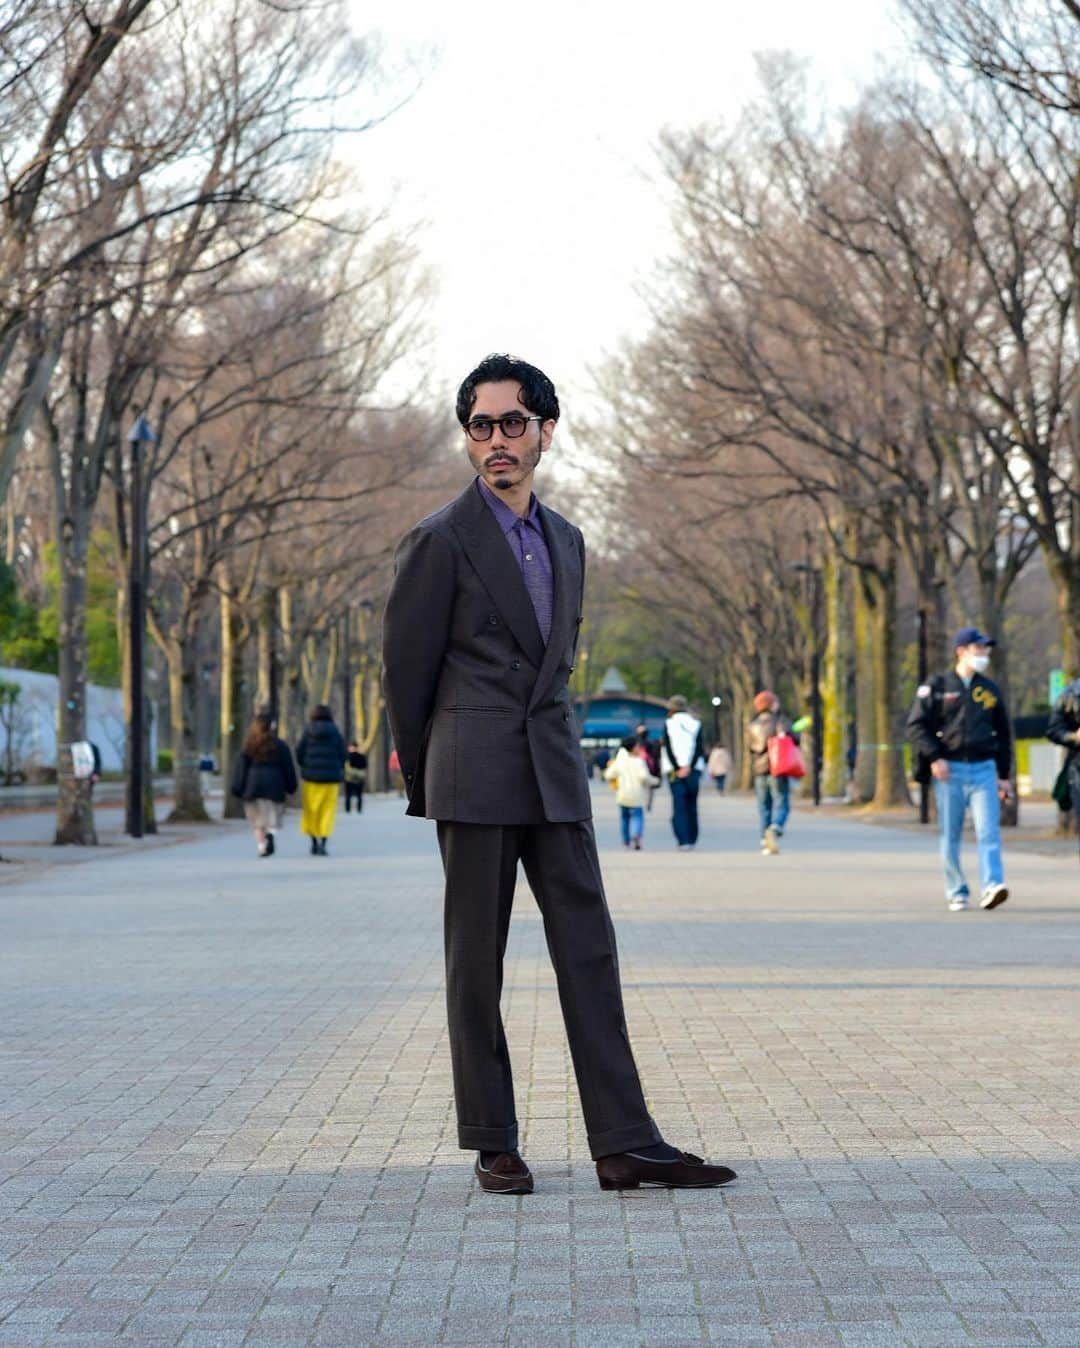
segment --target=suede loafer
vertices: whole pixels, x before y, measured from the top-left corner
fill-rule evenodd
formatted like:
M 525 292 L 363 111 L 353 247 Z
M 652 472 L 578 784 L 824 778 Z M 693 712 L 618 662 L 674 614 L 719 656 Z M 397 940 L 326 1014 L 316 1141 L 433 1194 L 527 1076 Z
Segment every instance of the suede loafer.
M 708 1165 L 700 1158 L 688 1153 L 680 1152 L 677 1160 L 658 1161 L 631 1153 L 622 1153 L 603 1157 L 597 1160 L 596 1166 L 600 1187 L 606 1190 L 635 1189 L 643 1185 L 683 1188 L 716 1187 L 729 1183 L 736 1178 L 736 1173 L 726 1166 Z
M 475 1173 L 482 1189 L 488 1192 L 506 1194 L 531 1194 L 533 1190 L 533 1178 L 526 1164 L 519 1154 L 515 1153 L 500 1153 L 488 1168 L 483 1168 L 479 1154 L 475 1164 Z

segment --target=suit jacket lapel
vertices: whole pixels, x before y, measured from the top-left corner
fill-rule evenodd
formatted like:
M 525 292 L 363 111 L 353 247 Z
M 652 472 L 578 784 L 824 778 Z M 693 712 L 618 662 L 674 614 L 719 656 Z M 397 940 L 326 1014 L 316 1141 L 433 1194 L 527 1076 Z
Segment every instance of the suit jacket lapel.
M 517 561 L 495 517 L 482 498 L 474 482 L 458 499 L 454 524 L 469 559 L 506 623 L 532 664 L 541 667 L 545 652 L 534 610 Z M 556 581 L 556 606 L 558 602 L 558 585 Z
M 569 528 L 541 504 L 539 514 L 547 543 L 552 566 L 554 583 L 554 599 L 551 631 L 535 686 L 532 701 L 545 690 L 560 659 L 565 655 L 572 625 L 576 620 L 578 598 L 581 580 L 577 549 Z

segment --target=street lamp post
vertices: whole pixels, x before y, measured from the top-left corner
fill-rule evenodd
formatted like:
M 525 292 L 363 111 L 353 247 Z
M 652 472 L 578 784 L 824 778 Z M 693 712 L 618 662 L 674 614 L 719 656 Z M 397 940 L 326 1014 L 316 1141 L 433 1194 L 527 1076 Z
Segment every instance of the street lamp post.
M 713 695 L 711 700 L 713 711 L 713 736 L 714 744 L 718 744 L 720 740 L 720 726 L 719 721 L 722 699 L 720 695 Z
M 129 620 L 129 657 L 130 719 L 128 727 L 128 790 L 126 816 L 126 832 L 133 837 L 142 837 L 144 829 L 144 657 L 145 601 L 144 584 L 146 532 L 142 477 L 142 449 L 156 440 L 146 414 L 139 414 L 128 435 L 130 458 Z
M 928 676 L 927 616 L 926 609 L 920 608 L 918 612 L 918 683 L 920 688 L 926 684 Z M 924 824 L 929 823 L 929 782 L 924 780 L 919 783 L 919 812 L 920 822 Z

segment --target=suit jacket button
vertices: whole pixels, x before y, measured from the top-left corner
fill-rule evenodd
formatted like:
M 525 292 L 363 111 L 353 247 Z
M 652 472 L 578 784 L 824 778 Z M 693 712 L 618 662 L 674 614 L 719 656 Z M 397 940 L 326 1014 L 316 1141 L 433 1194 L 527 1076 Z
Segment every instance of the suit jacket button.
M 498 616 L 492 613 L 489 617 L 488 621 L 490 625 L 498 625 Z
M 521 662 L 515 659 L 511 663 L 511 669 L 515 670 L 519 670 L 521 667 Z

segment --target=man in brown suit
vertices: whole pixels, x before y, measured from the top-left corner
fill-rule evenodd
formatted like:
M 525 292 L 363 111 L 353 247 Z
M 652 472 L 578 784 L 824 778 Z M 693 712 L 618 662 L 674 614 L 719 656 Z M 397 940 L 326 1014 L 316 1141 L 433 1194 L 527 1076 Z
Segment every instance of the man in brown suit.
M 408 814 L 435 819 L 446 879 L 444 921 L 448 1015 L 460 1147 L 477 1151 L 476 1174 L 484 1190 L 531 1193 L 533 1178 L 520 1155 L 510 1063 L 500 1011 L 504 955 L 519 860 L 542 912 L 593 1156 L 602 1188 L 636 1188 L 642 1183 L 704 1188 L 728 1182 L 735 1173 L 667 1146 L 647 1110 L 632 1053 L 622 1005 L 615 939 L 603 891 L 591 821 L 591 803 L 568 686 L 582 609 L 585 543 L 579 530 L 536 500 L 532 490 L 535 469 L 552 438 L 560 411 L 555 389 L 541 370 L 507 356 L 491 356 L 467 377 L 459 391 L 456 410 L 477 477 L 458 498 L 408 531 L 399 548 L 384 623 L 384 677 L 389 716 L 409 799 Z

